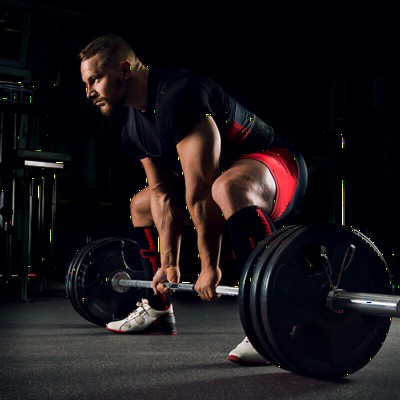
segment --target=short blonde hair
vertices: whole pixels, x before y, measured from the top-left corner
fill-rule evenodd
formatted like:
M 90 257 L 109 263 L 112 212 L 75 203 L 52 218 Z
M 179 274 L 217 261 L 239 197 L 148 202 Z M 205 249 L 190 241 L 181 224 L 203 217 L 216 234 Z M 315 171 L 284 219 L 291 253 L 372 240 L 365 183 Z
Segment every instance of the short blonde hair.
M 136 69 L 138 64 L 141 64 L 130 44 L 126 40 L 119 36 L 114 34 L 107 34 L 96 38 L 92 41 L 80 51 L 79 56 L 80 60 L 83 61 L 98 55 L 100 60 L 101 65 L 105 66 L 106 65 L 118 64 L 125 61 L 129 61 L 131 64 L 133 69 Z

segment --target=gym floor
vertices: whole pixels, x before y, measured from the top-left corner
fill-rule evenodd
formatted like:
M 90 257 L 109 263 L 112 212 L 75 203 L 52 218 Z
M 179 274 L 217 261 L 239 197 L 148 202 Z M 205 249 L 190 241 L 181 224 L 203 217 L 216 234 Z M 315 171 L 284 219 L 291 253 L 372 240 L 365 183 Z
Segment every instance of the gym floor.
M 178 334 L 174 336 L 123 335 L 114 333 L 81 317 L 69 302 L 63 284 L 53 283 L 47 290 L 24 301 L 8 298 L 0 302 L 1 329 L 0 334 L 0 396 L 1 400 L 61 399 L 97 400 L 114 398 L 150 400 L 165 399 L 278 399 L 295 400 L 366 399 L 383 400 L 399 398 L 400 332 L 400 323 L 398 319 L 393 319 L 387 338 L 377 355 L 364 367 L 347 377 L 333 381 L 321 380 L 298 375 L 275 366 L 249 367 L 240 366 L 228 361 L 227 355 L 244 337 L 238 309 L 237 298 L 223 296 L 215 303 L 204 303 L 191 294 L 175 294 L 174 303 Z

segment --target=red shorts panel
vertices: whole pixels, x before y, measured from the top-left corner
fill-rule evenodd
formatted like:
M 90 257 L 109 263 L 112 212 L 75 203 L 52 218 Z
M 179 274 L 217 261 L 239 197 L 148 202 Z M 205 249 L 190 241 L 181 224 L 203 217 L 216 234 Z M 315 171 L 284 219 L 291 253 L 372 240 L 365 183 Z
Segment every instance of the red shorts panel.
M 293 198 L 298 182 L 298 174 L 297 163 L 292 152 L 284 148 L 280 148 L 271 146 L 271 148 L 261 153 L 253 153 L 244 155 L 239 159 L 253 159 L 261 162 L 267 166 L 274 178 L 276 185 L 276 191 L 275 204 L 270 216 L 269 216 L 273 222 L 279 219 L 291 202 Z

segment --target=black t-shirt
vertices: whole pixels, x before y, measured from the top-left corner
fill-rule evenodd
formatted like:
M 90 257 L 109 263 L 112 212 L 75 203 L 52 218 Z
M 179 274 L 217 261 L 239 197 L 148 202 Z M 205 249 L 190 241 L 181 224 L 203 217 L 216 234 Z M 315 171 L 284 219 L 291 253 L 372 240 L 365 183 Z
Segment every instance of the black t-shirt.
M 245 108 L 223 90 L 221 86 L 209 78 L 186 70 L 170 70 L 150 69 L 148 84 L 148 97 L 145 113 L 129 106 L 126 112 L 122 126 L 121 137 L 123 147 L 132 155 L 140 159 L 148 157 L 163 167 L 176 170 L 180 169 L 176 147 L 177 143 L 185 137 L 195 125 L 208 115 L 213 117 L 221 133 L 221 169 L 227 168 L 239 155 L 266 150 L 276 138 L 273 128 L 265 123 L 253 113 Z

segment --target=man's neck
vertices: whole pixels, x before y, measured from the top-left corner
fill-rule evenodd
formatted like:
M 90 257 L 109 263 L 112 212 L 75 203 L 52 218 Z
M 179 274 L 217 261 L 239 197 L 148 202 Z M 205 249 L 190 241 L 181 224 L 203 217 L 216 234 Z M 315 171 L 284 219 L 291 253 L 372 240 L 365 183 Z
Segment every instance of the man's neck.
M 149 69 L 143 65 L 141 68 L 134 72 L 134 76 L 132 76 L 131 84 L 129 90 L 129 95 L 127 101 L 127 105 L 131 106 L 141 111 L 145 111 L 147 102 L 147 95 L 148 79 Z

